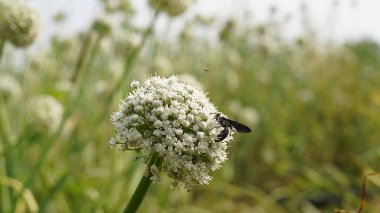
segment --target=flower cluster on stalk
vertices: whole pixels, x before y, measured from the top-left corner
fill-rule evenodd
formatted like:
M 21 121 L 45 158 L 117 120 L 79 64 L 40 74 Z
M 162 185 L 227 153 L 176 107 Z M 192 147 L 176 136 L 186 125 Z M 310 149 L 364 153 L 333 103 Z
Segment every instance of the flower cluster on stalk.
M 159 180 L 159 173 L 164 172 L 173 179 L 172 187 L 180 184 L 184 184 L 185 188 L 189 190 L 195 185 L 207 184 L 211 179 L 209 172 L 220 168 L 222 163 L 227 159 L 227 143 L 231 141 L 232 137 L 231 135 L 221 142 L 214 141 L 219 133 L 223 129 L 215 118 L 215 114 L 217 110 L 204 93 L 193 86 L 181 82 L 174 76 L 167 78 L 155 76 L 150 78 L 141 86 L 138 81 L 133 81 L 131 85 L 134 89 L 121 103 L 118 111 L 112 114 L 111 120 L 115 128 L 116 136 L 109 141 L 111 146 L 120 145 L 122 150 L 127 150 L 131 149 L 138 150 L 141 155 L 157 154 L 162 160 L 162 166 L 154 165 L 149 168 L 147 174 L 151 174 L 151 180 Z

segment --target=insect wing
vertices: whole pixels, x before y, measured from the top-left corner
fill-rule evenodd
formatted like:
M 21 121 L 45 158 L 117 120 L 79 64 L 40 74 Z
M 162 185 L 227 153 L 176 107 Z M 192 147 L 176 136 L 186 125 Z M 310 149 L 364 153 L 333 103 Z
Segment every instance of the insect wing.
M 228 119 L 230 125 L 234 127 L 235 128 L 237 132 L 242 133 L 247 133 L 251 132 L 251 129 L 243 124 L 239 123 L 239 122 Z
M 215 142 L 219 142 L 223 140 L 227 137 L 229 133 L 229 130 L 226 126 L 217 137 L 217 141 L 216 139 Z

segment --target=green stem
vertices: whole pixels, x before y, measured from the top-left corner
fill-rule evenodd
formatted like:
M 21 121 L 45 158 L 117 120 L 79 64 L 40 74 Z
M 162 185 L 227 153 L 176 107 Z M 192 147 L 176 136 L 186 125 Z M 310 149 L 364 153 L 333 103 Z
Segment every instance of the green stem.
M 1 101 L 0 106 L 0 117 L 3 119 L 0 119 L 0 157 L 0 170 L 4 177 L 13 177 L 13 168 L 9 166 L 13 162 L 11 158 L 11 153 L 4 154 L 5 150 L 6 150 L 11 146 L 10 143 L 8 136 L 9 124 L 8 115 L 5 104 L 5 100 L 4 98 L 0 96 Z M 4 186 L 5 187 L 0 187 L 0 194 L 1 202 L 5 205 L 0 205 L 0 212 L 4 212 L 10 209 L 10 204 L 13 199 L 13 195 L 11 189 Z
M 3 50 L 5 42 L 5 40 L 1 40 L 0 38 L 0 61 L 1 61 Z
M 118 90 L 124 85 L 126 85 L 124 83 L 128 76 L 135 62 L 137 57 L 144 46 L 148 39 L 152 34 L 155 26 L 155 24 L 159 15 L 159 11 L 156 11 L 150 23 L 148 28 L 143 32 L 141 43 L 130 52 L 126 57 L 124 64 L 124 70 L 123 74 L 119 80 L 116 83 L 113 89 L 114 92 L 109 95 L 106 101 L 106 104 L 103 112 L 100 117 L 100 119 L 103 119 L 105 114 L 108 112 L 108 107 L 112 105 L 111 103 Z
M 81 71 L 89 53 L 92 41 L 92 32 L 89 32 L 84 39 L 80 52 L 77 63 L 76 64 L 74 72 L 72 78 L 71 76 L 71 81 L 75 83 L 76 82 L 80 72 Z
M 151 173 L 148 177 L 144 176 L 141 179 L 133 195 L 123 212 L 126 213 L 132 213 L 136 212 L 141 203 L 145 196 L 152 181 L 150 178 L 151 178 Z M 154 163 L 159 169 L 161 165 L 161 160 L 155 152 L 150 158 L 149 163 L 148 161 L 147 169 L 151 170 L 150 169 L 150 168 Z

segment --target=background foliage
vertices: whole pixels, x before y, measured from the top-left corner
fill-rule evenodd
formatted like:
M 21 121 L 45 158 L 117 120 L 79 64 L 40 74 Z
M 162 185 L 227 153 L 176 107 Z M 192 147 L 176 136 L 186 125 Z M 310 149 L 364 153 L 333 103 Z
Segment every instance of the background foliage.
M 21 53 L 6 43 L 0 66 L 0 78 L 13 77 L 20 89 L 18 93 L 1 91 L 1 132 L 0 161 L 1 211 L 34 211 L 37 207 L 43 212 L 116 212 L 121 210 L 132 194 L 144 169 L 141 163 L 133 160 L 136 154 L 107 148 L 108 138 L 114 136 L 109 117 L 130 90 L 129 84 L 133 79 L 144 80 L 151 75 L 179 75 L 186 80 L 200 83 L 219 110 L 254 129 L 252 134 L 237 135 L 235 142 L 231 144 L 229 158 L 222 169 L 213 174 L 214 178 L 210 185 L 198 187 L 190 194 L 182 190 L 173 191 L 169 189 L 169 180 L 165 176 L 161 183 L 152 186 L 141 207 L 141 212 L 331 212 L 336 208 L 355 210 L 359 207 L 362 177 L 368 172 L 379 171 L 380 139 L 380 49 L 378 44 L 369 40 L 356 41 L 343 44 L 322 44 L 305 28 L 305 35 L 291 41 L 281 38 L 281 24 L 272 21 L 253 25 L 230 20 L 220 31 L 218 41 L 212 42 L 194 36 L 192 29 L 200 28 L 206 31 L 214 25 L 196 20 L 190 23 L 177 38 L 163 38 L 152 33 L 156 21 L 164 13 L 156 13 L 150 26 L 142 28 L 126 21 L 133 13 L 128 7 L 112 8 L 105 3 L 105 17 L 117 16 L 121 21 L 110 24 L 103 19 L 95 20 L 89 30 L 71 37 L 54 36 L 45 47 Z M 38 95 L 47 95 L 59 101 L 63 108 L 62 119 L 54 117 L 46 122 L 35 119 L 29 112 L 29 100 Z M 380 208 L 380 181 L 375 177 L 370 179 L 366 211 L 373 212 Z M 60 24 L 65 15 L 59 14 L 56 25 Z M 52 123 L 58 120 L 58 128 L 51 130 Z

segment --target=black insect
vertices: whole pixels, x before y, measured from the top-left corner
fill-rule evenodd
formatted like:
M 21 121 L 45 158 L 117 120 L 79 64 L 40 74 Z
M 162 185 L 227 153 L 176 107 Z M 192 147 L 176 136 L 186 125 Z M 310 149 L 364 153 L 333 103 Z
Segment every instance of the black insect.
M 223 140 L 228 136 L 230 129 L 237 132 L 242 133 L 247 133 L 251 132 L 251 129 L 245 125 L 233 120 L 227 118 L 219 113 L 215 113 L 215 118 L 224 129 L 217 135 L 217 140 L 215 140 L 215 142 L 219 142 Z

